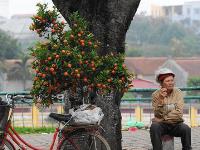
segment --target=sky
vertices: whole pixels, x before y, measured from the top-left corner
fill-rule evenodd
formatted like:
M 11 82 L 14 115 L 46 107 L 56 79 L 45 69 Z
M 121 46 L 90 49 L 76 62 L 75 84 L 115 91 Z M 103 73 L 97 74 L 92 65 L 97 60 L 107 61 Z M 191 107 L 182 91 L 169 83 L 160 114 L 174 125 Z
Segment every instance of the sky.
M 52 0 L 0 0 L 0 2 L 3 1 L 10 1 L 10 4 L 9 13 L 6 13 L 6 16 L 3 17 L 9 17 L 15 14 L 32 14 L 36 12 L 36 8 L 35 5 L 39 2 L 43 2 L 47 3 L 52 4 Z M 200 0 L 141 0 L 140 5 L 137 12 L 138 13 L 147 11 L 146 12 L 148 15 L 150 12 L 150 4 L 153 3 L 160 4 L 160 5 L 168 3 L 181 3 L 189 1 L 200 1 Z M 0 10 L 0 14 L 1 16 L 1 12 Z M 5 16 L 5 13 L 4 14 Z
M 16 14 L 31 14 L 35 13 L 37 8 L 36 5 L 39 2 L 52 3 L 52 0 L 10 0 L 11 4 L 10 2 L 10 8 L 11 6 L 10 11 L 11 15 Z

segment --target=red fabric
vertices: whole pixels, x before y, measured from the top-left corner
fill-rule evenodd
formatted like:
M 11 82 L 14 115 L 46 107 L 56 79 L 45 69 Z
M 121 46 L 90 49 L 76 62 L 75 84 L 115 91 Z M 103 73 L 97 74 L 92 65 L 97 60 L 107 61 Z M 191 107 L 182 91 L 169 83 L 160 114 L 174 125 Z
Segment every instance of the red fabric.
M 173 76 L 174 78 L 174 75 L 170 73 L 168 74 L 159 75 L 158 80 L 158 81 L 162 81 L 166 78 L 170 76 Z

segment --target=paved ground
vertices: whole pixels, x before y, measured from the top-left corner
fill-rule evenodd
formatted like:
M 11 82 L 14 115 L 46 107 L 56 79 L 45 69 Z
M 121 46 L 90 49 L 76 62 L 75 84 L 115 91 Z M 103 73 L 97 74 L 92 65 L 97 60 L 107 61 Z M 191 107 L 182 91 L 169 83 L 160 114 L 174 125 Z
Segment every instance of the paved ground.
M 149 150 L 147 149 L 151 148 L 151 143 L 149 135 L 149 131 L 145 130 L 138 130 L 134 132 L 127 131 L 123 132 L 123 143 L 122 141 L 123 146 L 123 150 Z M 192 128 L 192 144 L 193 150 L 200 150 L 200 138 L 199 140 L 200 132 L 200 127 L 196 127 L 198 128 Z M 181 143 L 181 139 L 179 138 L 175 138 L 175 150 L 181 150 L 182 148 Z
M 124 131 L 122 132 L 123 136 L 122 142 L 123 146 L 123 150 L 149 150 L 147 149 L 151 148 L 151 144 L 149 136 L 149 131 L 140 129 L 141 130 L 139 130 L 132 132 L 128 131 Z M 53 135 L 51 134 L 40 134 L 36 135 L 23 135 L 23 138 L 34 145 L 41 147 L 45 150 L 48 149 L 47 146 L 50 145 L 52 138 Z M 192 128 L 192 144 L 193 150 L 200 150 L 200 141 L 199 137 L 200 133 L 200 127 L 196 127 L 198 128 Z M 180 138 L 175 138 L 175 150 L 181 150 L 181 143 Z

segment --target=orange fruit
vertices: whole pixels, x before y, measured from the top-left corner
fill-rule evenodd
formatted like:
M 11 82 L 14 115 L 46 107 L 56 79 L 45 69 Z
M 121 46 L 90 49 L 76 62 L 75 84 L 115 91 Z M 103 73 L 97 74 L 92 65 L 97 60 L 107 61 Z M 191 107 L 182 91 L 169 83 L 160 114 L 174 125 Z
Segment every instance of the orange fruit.
M 69 63 L 67 66 L 70 68 L 73 66 Z
M 53 72 L 54 72 L 54 68 L 50 68 L 50 71 Z
M 74 35 L 72 33 L 70 36 L 71 41 L 72 40 L 74 39 Z
M 80 74 L 77 74 L 76 77 L 79 78 L 80 78 Z
M 37 75 L 42 77 L 42 73 L 37 73 L 39 74 Z
M 84 43 L 85 41 L 84 40 L 80 40 L 80 43 Z
M 49 62 L 52 58 L 50 57 L 48 57 Z
M 85 82 L 87 82 L 88 80 L 85 76 L 83 80 Z
M 54 27 L 57 28 L 58 26 L 58 24 L 54 24 Z
M 35 73 L 39 73 L 39 70 L 38 69 L 34 70 L 37 72 Z
M 60 51 L 64 54 L 65 54 L 65 50 Z
M 85 53 L 85 51 L 81 51 L 81 54 L 84 55 Z
M 92 42 L 90 41 L 88 41 L 88 45 L 91 46 L 92 44 Z
M 122 80 L 117 81 L 120 83 L 122 83 Z
M 98 82 L 97 87 L 101 87 L 101 84 L 99 83 Z
M 80 30 L 80 34 L 83 34 L 85 32 L 81 31 Z
M 84 63 L 81 61 L 79 61 L 79 64 L 82 65 Z
M 61 56 L 58 55 L 56 55 L 55 58 L 57 59 Z
M 115 70 L 112 70 L 112 74 L 115 74 L 116 73 Z
M 105 86 L 103 83 L 102 88 L 106 88 L 106 84 Z
M 78 73 L 80 71 L 77 69 L 76 68 L 75 73 Z
M 82 34 L 78 33 L 78 37 L 81 37 L 81 35 Z
M 68 72 L 64 72 L 64 76 L 68 76 L 69 75 Z
M 122 66 L 125 70 L 126 66 L 124 63 Z
M 45 78 L 46 76 L 46 74 L 42 74 L 42 78 Z
M 110 82 L 113 80 L 109 79 L 106 81 Z
M 81 46 L 84 47 L 85 45 L 85 43 L 81 43 Z

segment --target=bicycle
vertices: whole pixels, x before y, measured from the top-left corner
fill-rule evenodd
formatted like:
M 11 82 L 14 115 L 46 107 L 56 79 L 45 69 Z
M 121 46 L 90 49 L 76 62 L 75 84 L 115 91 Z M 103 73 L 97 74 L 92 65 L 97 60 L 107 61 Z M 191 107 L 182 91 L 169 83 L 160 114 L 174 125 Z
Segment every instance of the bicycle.
M 69 121 L 73 118 L 69 114 L 63 115 L 65 114 L 50 113 L 50 117 L 58 121 L 58 126 L 55 130 L 53 137 L 52 142 L 49 149 L 52 150 L 54 149 L 59 150 L 111 150 L 109 145 L 107 141 L 106 141 L 104 137 L 102 137 L 99 131 L 99 125 L 71 125 Z M 7 150 L 17 150 L 16 146 L 22 150 L 28 150 L 26 149 L 37 150 L 43 150 L 35 147 L 25 141 L 15 130 L 12 126 L 11 124 L 11 120 L 14 112 L 15 106 L 15 102 L 18 101 L 25 102 L 25 99 L 30 99 L 30 97 L 11 94 L 7 94 L 6 96 L 7 104 L 5 105 L 0 106 L 3 107 L 8 107 L 9 109 L 9 114 L 7 114 L 7 121 L 4 129 L 3 140 L 2 144 L 4 149 Z M 57 143 L 56 145 L 56 141 L 57 139 Z

